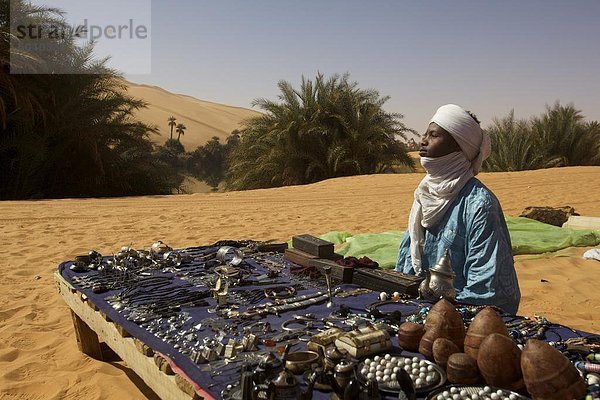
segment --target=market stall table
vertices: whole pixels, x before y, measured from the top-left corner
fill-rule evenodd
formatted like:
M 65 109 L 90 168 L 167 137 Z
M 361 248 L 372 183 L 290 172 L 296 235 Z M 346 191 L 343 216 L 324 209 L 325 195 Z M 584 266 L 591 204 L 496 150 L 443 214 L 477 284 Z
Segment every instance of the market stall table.
M 281 258 L 280 254 L 259 252 L 246 248 L 242 260 L 215 262 L 214 257 L 220 247 L 215 245 L 171 251 L 167 248 L 159 249 L 154 253 L 125 249 L 115 257 L 103 257 L 96 253 L 89 257 L 62 263 L 55 275 L 59 292 L 71 310 L 79 348 L 82 352 L 102 360 L 101 342 L 106 343 L 161 399 L 221 399 L 222 392 L 239 383 L 242 363 L 256 364 L 260 358 L 269 352 L 277 352 L 286 343 L 291 344 L 293 351 L 306 350 L 306 341 L 316 328 L 324 328 L 323 319 L 348 331 L 352 326 L 343 324 L 338 312 L 356 315 L 354 323 L 363 323 L 378 316 L 400 318 L 387 324 L 404 322 L 409 315 L 413 320 L 424 316 L 430 305 L 401 297 L 395 302 L 382 304 L 378 312 L 367 313 L 368 306 L 379 302 L 379 293 L 362 290 L 351 284 L 336 285 L 342 297 L 334 296 L 332 305 L 326 304 L 329 300 L 324 280 L 290 273 L 291 269 L 305 270 Z M 588 337 L 593 335 L 545 322 L 540 338 L 549 342 L 563 342 L 569 338 Z M 259 305 L 271 301 L 264 296 L 291 300 L 276 313 Z M 289 328 L 303 316 L 313 322 L 305 326 Z M 314 390 L 313 399 L 327 399 L 330 394 Z M 392 352 L 400 354 L 397 338 L 392 335 Z M 465 306 L 462 310 L 465 318 L 472 318 L 474 311 Z M 504 316 L 507 322 L 523 320 L 517 317 Z M 403 351 L 403 355 L 423 358 L 419 354 Z M 253 336 L 258 343 L 242 342 Z M 537 328 L 525 335 L 537 335 Z M 247 313 L 248 307 L 254 308 L 254 314 Z

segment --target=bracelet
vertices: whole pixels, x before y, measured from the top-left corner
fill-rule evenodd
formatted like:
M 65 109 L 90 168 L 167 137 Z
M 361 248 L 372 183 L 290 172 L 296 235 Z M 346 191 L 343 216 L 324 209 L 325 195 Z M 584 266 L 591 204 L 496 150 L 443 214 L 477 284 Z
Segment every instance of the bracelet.
M 314 326 L 314 321 L 301 319 L 301 320 L 296 319 L 292 319 L 290 320 L 284 321 L 281 326 L 282 330 L 290 332 L 308 329 L 312 329 Z M 302 328 L 292 328 L 288 326 L 293 324 L 297 324 L 302 326 Z
M 216 254 L 217 260 L 224 264 L 228 264 L 231 265 L 236 266 L 242 263 L 244 256 L 243 252 L 237 248 L 229 246 L 220 247 Z M 228 261 L 225 259 L 228 254 L 234 255 L 232 259 Z
M 373 303 L 366 307 L 366 311 L 374 318 L 386 318 L 395 320 L 400 321 L 402 314 L 400 310 L 396 310 L 389 312 L 382 312 L 379 308 L 386 305 L 391 304 L 395 304 L 399 305 L 404 303 L 393 300 L 388 300 L 386 301 L 381 301 Z
M 276 300 L 279 299 L 283 299 L 288 298 L 292 296 L 296 293 L 296 289 L 292 286 L 288 286 L 281 288 L 270 288 L 264 289 L 264 296 L 267 298 Z

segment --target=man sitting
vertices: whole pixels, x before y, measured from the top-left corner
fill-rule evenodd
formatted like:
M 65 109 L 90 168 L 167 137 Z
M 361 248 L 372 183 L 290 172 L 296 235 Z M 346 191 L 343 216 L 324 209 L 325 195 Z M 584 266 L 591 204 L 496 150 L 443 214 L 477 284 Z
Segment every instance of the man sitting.
M 445 250 L 449 249 L 452 266 L 455 273 L 454 285 L 457 291 L 457 301 L 480 305 L 494 305 L 511 314 L 516 314 L 520 299 L 520 291 L 514 266 L 510 238 L 502 210 L 497 197 L 475 177 L 480 170 L 482 163 L 490 154 L 491 146 L 489 137 L 480 127 L 477 118 L 457 105 L 449 104 L 439 108 L 433 117 L 421 142 L 420 155 L 422 164 L 427 173 L 415 191 L 407 231 L 400 245 L 396 271 L 423 276 L 429 268 L 434 266 Z

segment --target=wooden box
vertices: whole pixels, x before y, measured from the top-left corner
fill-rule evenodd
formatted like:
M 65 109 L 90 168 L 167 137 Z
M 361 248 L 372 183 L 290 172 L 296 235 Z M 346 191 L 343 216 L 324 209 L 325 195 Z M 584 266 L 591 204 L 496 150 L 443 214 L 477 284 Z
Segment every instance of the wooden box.
M 312 351 L 318 352 L 318 348 L 321 347 L 324 351 L 335 344 L 335 341 L 342 333 L 341 329 L 337 328 L 330 328 L 313 336 L 310 340 L 307 345 L 308 349 Z
M 309 261 L 317 258 L 317 256 L 295 249 L 286 249 L 284 253 L 284 258 L 294 263 L 307 267 L 309 266 Z
M 418 287 L 424 278 L 413 275 L 406 274 L 392 270 L 362 268 L 358 268 L 354 271 L 353 278 L 353 283 L 360 286 L 376 291 L 392 293 L 394 292 L 405 293 L 414 296 L 418 296 Z
M 335 342 L 336 347 L 341 351 L 346 351 L 353 357 L 358 358 L 390 349 L 392 346 L 390 336 L 388 332 L 384 330 L 371 327 L 367 327 L 344 334 L 338 337 Z
M 334 258 L 334 244 L 330 242 L 321 239 L 307 234 L 297 235 L 292 238 L 292 244 L 295 249 L 305 252 L 318 257 L 319 258 L 325 258 L 329 259 Z
M 334 281 L 346 283 L 352 283 L 353 279 L 354 268 L 350 267 L 345 267 L 338 264 L 330 260 L 317 258 L 315 259 L 309 260 L 308 265 L 318 268 L 322 271 L 324 267 L 331 267 L 332 277 Z

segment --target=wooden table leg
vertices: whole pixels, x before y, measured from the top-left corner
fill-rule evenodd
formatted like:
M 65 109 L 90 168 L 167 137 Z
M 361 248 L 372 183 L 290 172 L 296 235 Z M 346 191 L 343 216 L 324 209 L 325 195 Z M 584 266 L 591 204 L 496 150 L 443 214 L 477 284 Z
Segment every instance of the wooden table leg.
M 76 313 L 71 310 L 71 314 L 76 335 L 77 343 L 79 350 L 85 354 L 97 360 L 103 360 L 102 350 L 100 344 L 98 336 Z

